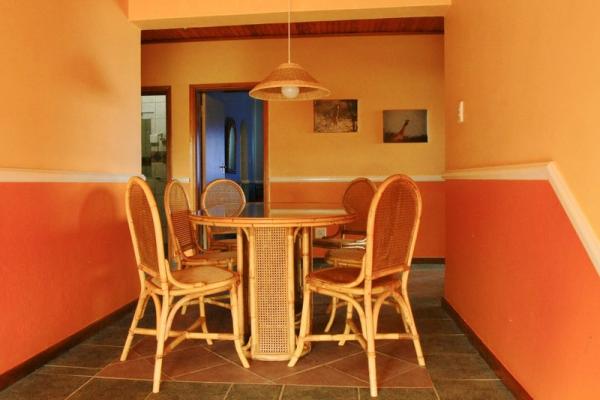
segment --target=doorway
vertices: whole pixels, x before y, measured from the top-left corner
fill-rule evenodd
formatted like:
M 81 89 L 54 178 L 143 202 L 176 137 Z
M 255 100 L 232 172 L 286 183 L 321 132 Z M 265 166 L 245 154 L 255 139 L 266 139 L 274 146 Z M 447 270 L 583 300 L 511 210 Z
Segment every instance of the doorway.
M 170 141 L 170 87 L 144 87 L 141 93 L 141 170 L 156 200 L 163 229 L 163 239 L 166 243 L 168 236 L 166 230 L 166 222 L 164 218 L 164 204 L 163 200 L 165 187 L 171 176 L 169 155 Z
M 263 201 L 268 198 L 266 179 L 268 175 L 266 169 L 267 130 L 265 125 L 267 109 L 267 103 L 251 98 L 247 92 L 255 85 L 247 84 L 227 88 L 193 86 L 190 93 L 193 113 L 193 132 L 195 144 L 195 177 L 196 189 L 194 196 L 198 205 L 202 189 L 213 180 L 223 178 L 230 179 L 238 183 L 244 191 L 247 201 Z

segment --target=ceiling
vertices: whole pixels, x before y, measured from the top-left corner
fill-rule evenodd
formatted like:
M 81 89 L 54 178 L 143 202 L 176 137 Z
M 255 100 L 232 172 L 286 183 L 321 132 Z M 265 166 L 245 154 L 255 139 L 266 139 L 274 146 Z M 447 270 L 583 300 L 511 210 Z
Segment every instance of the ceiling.
M 444 34 L 444 17 L 406 17 L 404 18 L 368 19 L 356 20 L 309 22 L 300 22 L 291 24 L 291 33 L 293 37 L 351 36 L 356 35 L 395 35 L 418 34 Z M 282 38 L 287 36 L 287 23 L 281 23 L 189 28 L 145 30 L 141 32 L 141 44 L 173 42 L 226 40 L 249 39 L 259 39 Z

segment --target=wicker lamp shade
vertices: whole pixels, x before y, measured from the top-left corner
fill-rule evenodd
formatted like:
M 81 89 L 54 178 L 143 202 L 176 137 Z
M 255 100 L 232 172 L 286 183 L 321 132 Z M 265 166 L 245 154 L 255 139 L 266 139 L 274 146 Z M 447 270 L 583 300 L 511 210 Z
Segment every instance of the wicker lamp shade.
M 288 62 L 281 64 L 274 70 L 261 82 L 254 87 L 249 93 L 250 96 L 257 99 L 269 101 L 274 100 L 288 101 L 311 100 L 328 96 L 330 91 L 313 78 L 310 74 L 299 65 L 299 64 Z M 282 87 L 295 87 L 299 90 L 297 96 L 290 98 L 285 96 L 282 92 Z

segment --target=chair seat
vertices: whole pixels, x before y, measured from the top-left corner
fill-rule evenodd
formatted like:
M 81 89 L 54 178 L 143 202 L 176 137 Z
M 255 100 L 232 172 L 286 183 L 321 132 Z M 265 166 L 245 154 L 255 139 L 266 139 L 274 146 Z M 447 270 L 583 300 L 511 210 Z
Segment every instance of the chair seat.
M 182 260 L 184 265 L 194 266 L 195 265 L 214 265 L 215 263 L 221 265 L 226 265 L 235 262 L 237 258 L 236 252 L 232 251 L 223 252 L 213 251 L 206 251 L 208 252 L 201 253 L 186 257 Z
M 357 279 L 361 272 L 361 268 L 347 267 L 333 267 L 320 270 L 310 273 L 307 277 L 307 283 L 314 287 L 329 287 L 347 285 L 351 283 Z M 385 288 L 399 286 L 401 283 L 400 279 L 395 275 L 391 275 L 378 279 L 372 281 L 373 292 L 378 292 Z M 364 283 L 362 283 L 354 287 L 360 292 L 362 292 Z
M 364 248 L 365 244 L 365 239 L 352 239 L 336 237 L 332 238 L 321 238 L 313 240 L 313 246 L 316 247 L 330 249 L 353 248 Z
M 362 249 L 344 248 L 340 249 L 333 249 L 329 251 L 325 256 L 325 261 L 329 264 L 349 266 L 357 267 L 361 267 L 363 259 L 366 251 Z
M 198 287 L 223 282 L 224 285 L 228 285 L 231 280 L 237 277 L 237 273 L 223 268 L 212 266 L 196 266 L 174 271 L 172 273 L 173 278 L 177 281 L 187 285 L 193 285 L 194 287 Z M 153 283 L 158 284 L 156 278 Z

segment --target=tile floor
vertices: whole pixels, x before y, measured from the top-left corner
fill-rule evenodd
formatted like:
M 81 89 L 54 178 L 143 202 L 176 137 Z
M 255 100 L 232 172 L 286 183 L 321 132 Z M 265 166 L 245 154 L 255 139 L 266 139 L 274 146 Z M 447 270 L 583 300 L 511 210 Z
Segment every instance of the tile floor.
M 160 394 L 151 394 L 155 339 L 147 337 L 137 337 L 127 362 L 118 361 L 131 318 L 130 313 L 0 393 L 0 399 L 43 399 L 47 400 L 104 399 L 181 399 L 226 400 L 241 399 L 296 399 L 342 400 L 368 398 L 368 375 L 366 357 L 359 346 L 349 341 L 343 348 L 334 343 L 316 343 L 308 355 L 300 359 L 295 368 L 288 368 L 284 362 L 251 361 L 251 369 L 241 368 L 232 342 L 215 342 L 211 347 L 202 341 L 186 341 L 164 358 L 163 381 Z M 438 400 L 501 400 L 514 398 L 440 306 L 443 289 L 444 268 L 440 265 L 417 265 L 411 274 L 409 289 L 426 359 L 427 369 L 417 366 L 412 343 L 408 341 L 384 341 L 377 344 L 379 399 Z M 222 309 L 208 308 L 210 330 L 228 329 L 229 315 Z M 327 319 L 325 297 L 315 300 L 314 329 L 322 331 Z M 380 325 L 382 331 L 396 326 L 401 322 L 391 309 L 382 312 Z M 185 324 L 194 317 L 194 306 L 177 323 Z M 340 310 L 333 329 L 343 329 L 342 310 Z M 150 307 L 143 323 L 152 326 L 153 317 Z

